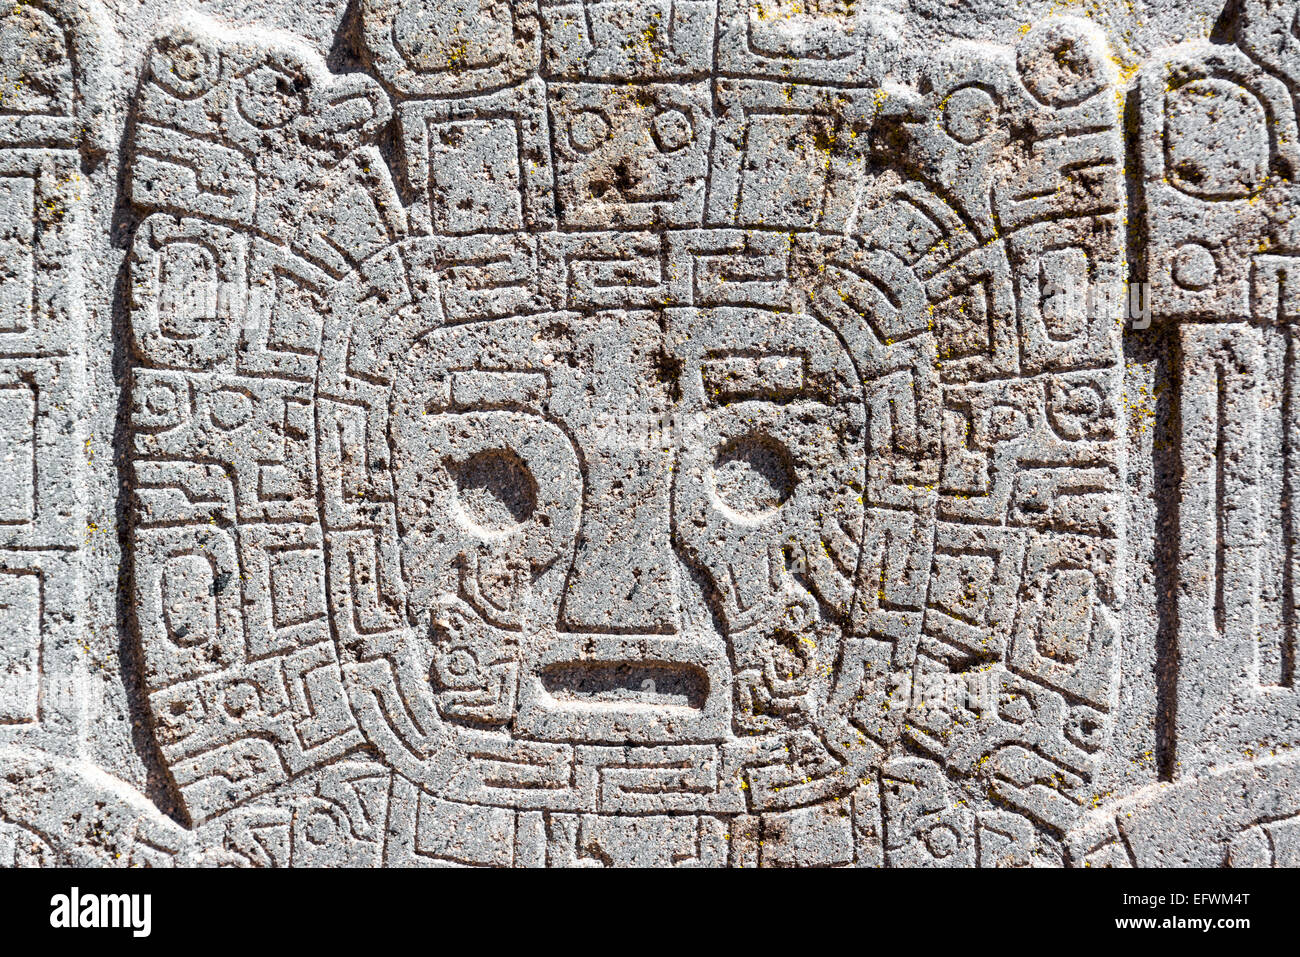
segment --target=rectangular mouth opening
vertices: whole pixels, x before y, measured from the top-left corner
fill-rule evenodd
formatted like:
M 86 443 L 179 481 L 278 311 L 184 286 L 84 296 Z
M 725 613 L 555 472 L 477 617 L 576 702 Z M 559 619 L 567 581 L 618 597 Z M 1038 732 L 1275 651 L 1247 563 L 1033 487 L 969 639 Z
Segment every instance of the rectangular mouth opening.
M 697 666 L 682 663 L 633 661 L 566 661 L 550 663 L 539 674 L 544 691 L 560 705 L 605 708 L 647 707 L 703 710 L 708 697 L 709 685 L 707 673 Z

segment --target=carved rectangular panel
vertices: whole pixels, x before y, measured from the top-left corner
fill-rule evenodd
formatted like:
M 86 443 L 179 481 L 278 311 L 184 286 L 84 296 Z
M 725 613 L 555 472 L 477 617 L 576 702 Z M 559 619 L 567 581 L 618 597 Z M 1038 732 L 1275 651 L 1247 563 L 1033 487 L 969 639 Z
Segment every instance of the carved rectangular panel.
M 3 643 L 0 658 L 3 670 L 0 674 L 0 723 L 11 724 L 36 722 L 39 717 L 39 698 L 41 659 L 41 624 L 42 602 L 40 577 L 33 574 L 2 574 L 0 578 L 0 633 Z

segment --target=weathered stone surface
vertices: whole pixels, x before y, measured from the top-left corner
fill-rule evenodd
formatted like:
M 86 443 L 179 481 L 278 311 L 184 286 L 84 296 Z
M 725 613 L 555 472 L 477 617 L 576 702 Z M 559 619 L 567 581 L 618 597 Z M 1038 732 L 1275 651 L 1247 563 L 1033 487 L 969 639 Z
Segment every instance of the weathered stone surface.
M 974 12 L 932 4 L 371 0 L 301 4 L 262 0 L 102 10 L 96 0 L 0 0 L 0 814 L 0 864 L 982 866 L 1295 864 L 1300 710 L 1295 681 L 1294 380 L 1298 44 L 1295 0 L 1128 11 L 989 3 Z

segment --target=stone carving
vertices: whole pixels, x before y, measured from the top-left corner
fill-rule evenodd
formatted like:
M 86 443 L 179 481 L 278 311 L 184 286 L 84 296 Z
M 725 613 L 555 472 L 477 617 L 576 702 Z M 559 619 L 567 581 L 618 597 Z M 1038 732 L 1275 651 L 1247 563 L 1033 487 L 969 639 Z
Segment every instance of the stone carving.
M 1243 6 L 1236 45 L 1188 46 L 1148 67 L 1140 88 L 1143 183 L 1149 224 L 1148 271 L 1164 317 L 1179 322 L 1180 458 L 1177 717 L 1175 754 L 1186 771 L 1300 743 L 1300 699 L 1295 686 L 1295 561 L 1290 490 L 1295 479 L 1291 327 L 1297 316 L 1294 277 L 1300 245 L 1292 219 L 1300 195 L 1291 181 L 1297 168 L 1295 95 L 1300 81 L 1292 5 L 1254 1 Z
M 23 767 L 0 813 L 0 861 L 102 861 L 83 835 L 54 831 L 42 781 L 77 795 L 101 794 L 73 760 L 81 718 L 40 683 L 78 675 L 81 349 L 83 255 L 112 260 L 112 243 L 86 245 L 88 206 L 75 184 L 120 147 L 122 390 L 125 583 L 143 712 L 176 821 L 109 787 L 114 861 L 246 866 L 361 865 L 1037 866 L 1183 863 L 1205 829 L 1207 863 L 1287 863 L 1293 855 L 1288 759 L 1272 757 L 1243 797 L 1244 757 L 1295 744 L 1290 528 L 1290 318 L 1295 112 L 1294 3 L 1249 0 L 1238 17 L 1239 45 L 1196 43 L 1151 57 L 1131 91 L 1106 35 L 1085 20 L 1052 16 L 1002 43 L 946 42 L 919 61 L 908 50 L 903 10 L 893 4 L 367 0 L 357 5 L 352 70 L 292 34 L 181 13 L 141 41 L 124 122 L 90 69 L 112 30 L 73 4 L 22 2 L 4 17 L 1 113 L 0 425 L 13 452 L 0 463 L 0 663 L 0 709 L 0 761 Z M 1129 281 L 1145 272 L 1162 330 L 1177 323 L 1179 500 L 1173 532 L 1177 668 L 1158 692 L 1171 717 L 1159 796 L 1115 788 L 1130 700 L 1134 455 L 1124 339 Z
M 647 83 L 537 80 L 537 22 L 519 9 L 463 30 L 430 8 L 376 4 L 363 10 L 367 48 L 395 101 L 410 216 L 369 139 L 389 114 L 389 100 L 370 80 L 330 77 L 306 54 L 188 20 L 156 41 L 136 104 L 131 197 L 145 211 L 131 257 L 136 606 L 159 742 L 193 822 L 239 807 L 367 742 L 414 793 L 415 814 L 488 823 L 531 859 L 621 859 L 660 830 L 629 814 L 660 813 L 682 860 L 725 861 L 727 827 L 753 815 L 775 859 L 796 863 L 968 861 L 975 816 L 930 819 L 924 809 L 966 786 L 1061 834 L 1084 797 L 1114 690 L 1118 327 L 1055 301 L 1048 285 L 1119 279 L 1122 206 L 1114 77 L 1097 34 L 1081 22 L 1053 21 L 1012 51 L 959 50 L 933 68 L 920 93 L 731 79 L 697 82 L 704 5 L 677 24 L 670 55 L 586 52 L 597 74 Z M 878 784 L 897 753 L 899 815 L 920 814 L 913 845 L 881 846 L 879 824 L 854 829 L 848 803 L 879 820 Z M 985 706 L 929 706 L 897 689 L 921 678 L 987 682 L 995 691 Z M 545 851 L 520 848 L 519 828 L 545 833 Z M 508 840 L 478 849 L 504 864 Z M 1032 853 L 1034 827 L 1009 826 Z M 414 859 L 457 854 L 414 844 Z
M 0 6 L 0 437 L 0 732 L 0 743 L 67 755 L 75 753 L 83 719 L 77 689 L 83 673 L 77 647 L 83 602 L 79 551 L 86 533 L 83 418 L 85 405 L 84 321 L 88 184 L 84 174 L 107 148 L 108 110 L 100 80 L 105 28 L 97 8 L 72 0 L 27 0 Z

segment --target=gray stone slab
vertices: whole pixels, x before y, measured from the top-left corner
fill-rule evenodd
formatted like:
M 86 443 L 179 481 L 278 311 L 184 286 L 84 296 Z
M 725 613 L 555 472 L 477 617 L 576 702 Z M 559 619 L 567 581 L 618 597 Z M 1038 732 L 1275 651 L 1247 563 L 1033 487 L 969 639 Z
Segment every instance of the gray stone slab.
M 1259 866 L 1297 862 L 1297 599 L 1295 321 L 1300 315 L 1296 0 L 1105 5 L 582 0 L 223 0 L 206 3 L 0 0 L 0 863 L 160 866 Z

